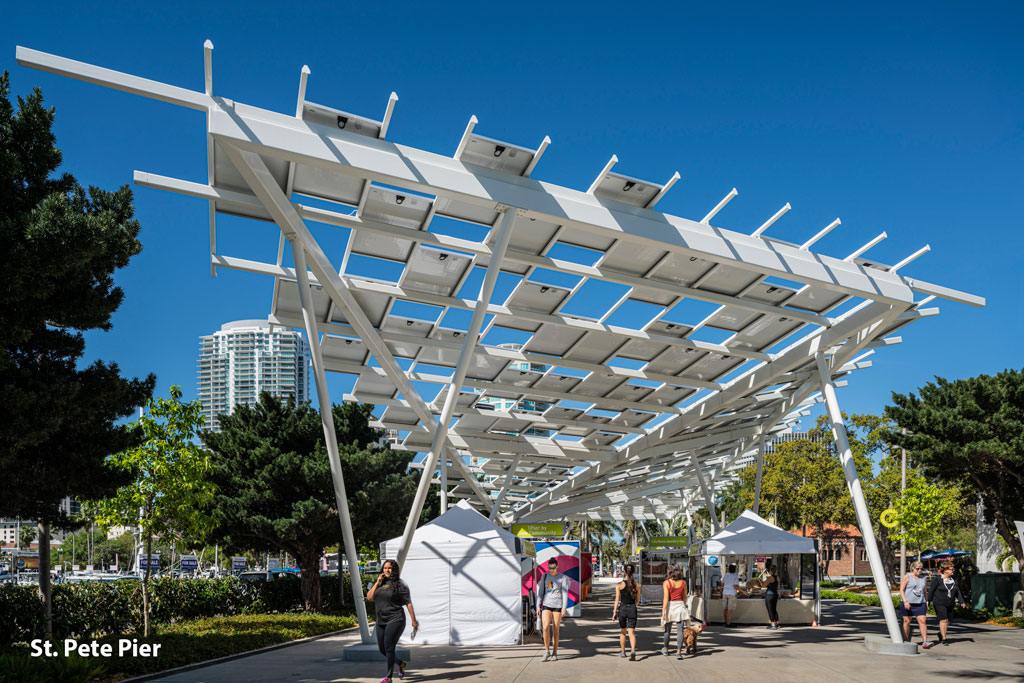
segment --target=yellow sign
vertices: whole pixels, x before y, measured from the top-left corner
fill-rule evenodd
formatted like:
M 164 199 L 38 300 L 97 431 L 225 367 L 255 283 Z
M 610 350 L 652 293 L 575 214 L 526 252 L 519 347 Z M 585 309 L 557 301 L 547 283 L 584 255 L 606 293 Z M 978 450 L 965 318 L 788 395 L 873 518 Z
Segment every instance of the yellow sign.
M 547 537 L 560 537 L 564 536 L 564 525 L 561 523 L 546 523 L 542 524 L 512 524 L 510 528 L 512 534 L 520 538 Z
M 888 508 L 881 515 L 880 520 L 883 525 L 888 528 L 895 528 L 898 524 L 898 514 L 896 510 L 892 508 Z
M 682 536 L 655 536 L 650 538 L 650 545 L 653 547 L 665 546 L 676 547 L 686 547 L 688 542 L 686 537 Z

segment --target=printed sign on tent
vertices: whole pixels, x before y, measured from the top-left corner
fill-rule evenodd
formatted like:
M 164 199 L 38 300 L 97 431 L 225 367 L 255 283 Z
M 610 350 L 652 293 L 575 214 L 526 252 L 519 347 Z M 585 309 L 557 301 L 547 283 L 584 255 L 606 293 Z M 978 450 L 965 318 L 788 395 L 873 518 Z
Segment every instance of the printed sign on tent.
M 677 547 L 687 547 L 688 542 L 686 537 L 678 536 L 655 536 L 650 538 L 650 545 L 654 547 L 662 546 Z

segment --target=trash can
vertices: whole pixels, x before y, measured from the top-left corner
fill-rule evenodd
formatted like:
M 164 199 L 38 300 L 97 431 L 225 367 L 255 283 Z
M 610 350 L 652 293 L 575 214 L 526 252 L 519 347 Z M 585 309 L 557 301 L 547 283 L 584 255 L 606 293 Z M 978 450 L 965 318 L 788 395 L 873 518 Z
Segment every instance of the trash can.
M 996 614 L 998 608 L 1002 608 L 1007 614 L 1012 613 L 1014 606 L 1015 593 L 1020 592 L 1020 573 L 1003 573 L 993 573 L 977 574 L 971 577 L 971 600 L 973 609 L 978 610 L 984 609 Z

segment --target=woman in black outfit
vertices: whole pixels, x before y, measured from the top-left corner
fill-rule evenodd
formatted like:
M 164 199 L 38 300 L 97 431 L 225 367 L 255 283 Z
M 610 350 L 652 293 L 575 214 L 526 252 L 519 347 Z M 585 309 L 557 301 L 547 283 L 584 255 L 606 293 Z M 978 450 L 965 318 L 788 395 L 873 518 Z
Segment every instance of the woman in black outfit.
M 628 563 L 625 567 L 625 579 L 616 586 L 616 595 L 613 610 L 613 620 L 618 620 L 620 628 L 620 641 L 621 657 L 626 657 L 625 649 L 627 634 L 631 645 L 630 660 L 635 661 L 636 639 L 635 630 L 637 619 L 637 600 L 639 593 L 639 587 L 633 578 L 635 571 L 635 565 Z
M 402 610 L 403 606 L 407 607 L 414 631 L 418 628 L 418 622 L 415 616 L 408 585 L 399 578 L 400 570 L 397 562 L 389 559 L 385 561 L 376 582 L 367 594 L 367 599 L 375 601 L 376 619 L 375 634 L 379 650 L 387 659 L 387 674 L 381 683 L 389 683 L 392 679 L 396 656 L 396 646 L 406 626 L 405 616 Z M 403 678 L 406 661 L 398 662 L 399 670 L 399 678 Z
M 962 607 L 966 607 L 965 601 L 953 577 L 954 571 L 954 564 L 949 561 L 943 561 L 939 567 L 939 575 L 935 577 L 928 592 L 927 599 L 933 605 L 939 624 L 939 638 L 938 643 L 925 642 L 921 647 L 926 649 L 936 644 L 948 645 L 946 638 L 948 626 L 954 607 L 958 604 Z
M 779 584 L 776 567 L 773 564 L 768 570 L 769 574 L 765 583 L 765 602 L 769 616 L 770 624 L 767 628 L 770 630 L 777 630 L 779 619 L 777 608 L 779 597 Z

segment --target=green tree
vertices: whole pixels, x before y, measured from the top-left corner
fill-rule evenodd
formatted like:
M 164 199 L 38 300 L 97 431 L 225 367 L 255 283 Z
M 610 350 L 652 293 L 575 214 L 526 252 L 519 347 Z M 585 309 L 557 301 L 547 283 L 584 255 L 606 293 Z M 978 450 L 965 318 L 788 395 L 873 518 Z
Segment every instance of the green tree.
M 32 542 L 36 540 L 38 533 L 38 529 L 28 525 L 20 527 L 20 536 L 18 540 L 18 547 L 21 549 L 30 549 Z
M 1013 520 L 1024 518 L 1024 371 L 1008 370 L 995 374 L 951 381 L 939 377 L 920 388 L 917 395 L 892 393 L 893 405 L 885 407 L 885 415 L 908 433 L 893 430 L 892 441 L 907 448 L 929 478 L 941 484 L 957 486 L 967 500 L 980 500 L 986 522 L 995 524 L 996 529 L 1011 550 L 1021 569 L 1021 584 L 1024 588 L 1024 549 L 1013 528 Z
M 917 477 L 907 488 L 903 495 L 894 502 L 893 508 L 896 512 L 896 525 L 890 536 L 896 539 L 909 541 L 919 555 L 924 546 L 936 540 L 939 532 L 947 523 L 948 519 L 963 503 L 959 490 L 955 487 L 945 486 L 936 486 L 927 482 L 921 477 Z
M 123 379 L 116 364 L 97 361 L 82 370 L 77 365 L 84 352 L 83 330 L 111 329 L 111 316 L 123 299 L 123 291 L 114 285 L 112 275 L 141 250 L 138 222 L 133 219 L 132 194 L 127 185 L 112 193 L 91 186 L 87 191 L 69 174 L 55 175 L 62 160 L 53 131 L 54 109 L 44 107 L 41 90 L 17 101 L 17 110 L 11 102 L 8 73 L 0 76 L 0 348 L 0 506 L 0 515 L 39 521 L 40 585 L 47 634 L 51 634 L 50 529 L 73 529 L 77 524 L 59 509 L 60 500 L 68 496 L 81 499 L 105 496 L 121 482 L 105 464 L 105 457 L 134 443 L 133 433 L 116 423 L 152 395 L 153 376 L 143 381 Z
M 204 432 L 202 438 L 212 454 L 212 480 L 219 489 L 211 507 L 215 525 L 210 539 L 227 548 L 288 552 L 295 557 L 302 574 L 302 593 L 307 610 L 321 608 L 319 562 L 325 547 L 339 542 L 340 530 L 333 485 L 319 413 L 308 404 L 285 403 L 264 392 L 255 406 L 236 406 L 233 414 L 220 417 L 221 433 Z M 407 470 L 413 454 L 394 450 L 382 445 L 383 432 L 369 425 L 372 405 L 347 403 L 332 408 L 356 544 L 374 546 L 401 533 L 416 487 L 416 480 Z
M 154 534 L 168 536 L 178 531 L 200 536 L 210 527 L 211 520 L 206 510 L 212 499 L 214 490 L 208 479 L 211 467 L 209 455 L 193 442 L 203 421 L 200 401 L 182 403 L 182 389 L 176 385 L 170 388 L 170 398 L 157 397 L 149 401 L 146 413 L 138 419 L 137 427 L 145 437 L 142 444 L 109 457 L 111 467 L 130 476 L 132 481 L 118 489 L 113 496 L 92 503 L 100 526 L 138 525 L 145 541 L 146 556 L 151 556 Z M 143 576 L 143 613 L 144 635 L 149 636 L 149 615 L 148 586 L 150 567 L 147 560 Z

